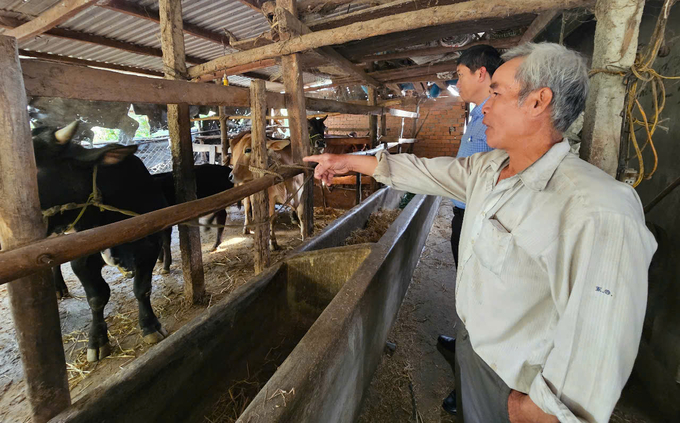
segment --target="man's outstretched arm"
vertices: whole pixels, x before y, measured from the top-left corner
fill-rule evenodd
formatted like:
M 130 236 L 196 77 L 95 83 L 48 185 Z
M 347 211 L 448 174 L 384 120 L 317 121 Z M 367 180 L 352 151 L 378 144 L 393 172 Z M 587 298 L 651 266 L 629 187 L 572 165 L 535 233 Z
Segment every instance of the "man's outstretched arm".
M 378 160 L 372 156 L 345 155 L 335 154 L 323 154 L 304 157 L 302 161 L 309 162 L 314 162 L 318 163 L 314 171 L 315 178 L 319 179 L 331 186 L 334 175 L 343 174 L 350 172 L 358 172 L 370 176 L 373 174 L 378 164 Z
M 472 169 L 476 159 L 480 160 L 481 155 L 475 155 L 462 159 L 455 159 L 451 157 L 441 157 L 430 159 L 418 157 L 411 154 L 401 154 L 391 155 L 381 151 L 376 157 L 366 156 L 324 154 L 303 158 L 307 162 L 315 162 L 319 163 L 315 170 L 315 176 L 330 186 L 334 176 L 351 172 L 357 172 L 374 177 L 378 181 L 399 190 L 420 194 L 438 195 L 466 202 L 466 189 L 474 173 Z

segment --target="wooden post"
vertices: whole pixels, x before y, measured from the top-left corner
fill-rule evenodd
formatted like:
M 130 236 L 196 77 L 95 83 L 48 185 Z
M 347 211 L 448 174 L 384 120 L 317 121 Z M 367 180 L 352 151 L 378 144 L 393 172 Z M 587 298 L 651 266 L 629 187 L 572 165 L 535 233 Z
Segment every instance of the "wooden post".
M 290 54 L 281 57 L 285 90 L 285 101 L 288 112 L 292 151 L 295 163 L 302 164 L 302 157 L 310 154 L 310 142 L 306 117 L 306 108 L 302 75 L 301 58 L 299 54 Z M 301 191 L 302 216 L 299 216 L 302 223 L 302 237 L 306 238 L 312 235 L 313 229 L 313 182 L 311 178 Z M 293 16 L 297 17 L 296 0 L 277 0 L 277 5 L 290 12 Z
M 626 87 L 623 83 L 623 76 L 605 73 L 597 73 L 591 77 L 589 94 L 586 103 L 581 150 L 581 157 L 613 176 L 617 172 L 622 116 Z M 634 63 L 638 42 L 639 27 L 645 0 L 598 0 L 595 9 L 597 22 L 595 34 L 592 68 L 596 69 L 607 68 L 628 70 Z
M 375 148 L 378 144 L 378 115 L 369 115 L 369 126 L 370 148 Z M 368 106 L 375 106 L 377 103 L 377 97 L 376 90 L 374 87 L 368 86 Z M 374 192 L 378 189 L 378 182 L 372 179 L 370 186 L 371 193 Z M 358 197 L 357 205 L 361 200 L 361 183 L 357 181 Z M 374 70 L 374 64 L 371 63 L 370 70 Z M 385 115 L 381 115 L 381 123 L 384 116 Z
M 193 167 L 194 162 L 192 145 L 190 116 L 188 103 L 181 104 L 169 104 L 167 113 L 169 134 L 173 159 L 173 174 L 175 182 L 176 199 L 178 203 L 189 201 L 196 199 L 196 188 Z M 159 5 L 161 32 L 161 40 L 166 79 L 179 80 L 186 78 L 186 70 L 181 0 L 160 0 Z M 202 302 L 205 296 L 205 290 L 200 235 L 199 228 L 180 225 L 179 232 L 183 274 L 185 283 L 184 288 L 185 297 L 194 304 Z
M 250 85 L 251 99 L 252 134 L 251 140 L 252 148 L 252 165 L 262 169 L 268 169 L 268 162 L 266 130 L 266 91 L 265 82 L 261 80 L 252 80 Z M 254 257 L 255 274 L 261 273 L 270 263 L 269 245 L 270 235 L 270 225 L 259 224 L 254 229 L 255 250 Z M 266 222 L 269 218 L 269 207 L 268 188 L 251 196 L 251 207 L 254 222 Z
M 356 196 L 355 200 L 357 205 L 361 203 L 362 199 L 362 191 L 361 176 L 360 172 L 355 174 L 356 178 Z
M 41 213 L 36 176 L 37 172 L 27 110 L 27 100 L 18 55 L 16 39 L 0 35 L 0 129 L 0 147 L 4 153 L 0 155 L 0 242 L 5 251 L 45 237 L 46 230 Z M 8 285 L 10 304 L 23 366 L 33 422 L 45 422 L 70 405 L 70 399 L 55 288 L 50 269 L 46 269 L 35 274 L 18 279 Z
M 222 153 L 222 159 L 221 163 L 224 167 L 229 165 L 229 147 L 230 149 L 228 134 L 228 129 L 226 107 L 220 105 L 219 110 L 220 136 L 221 145 Z
M 418 119 L 417 117 L 412 119 L 411 138 L 416 138 L 416 136 Z M 410 143 L 408 147 L 407 148 L 407 153 L 412 154 L 414 146 L 415 143 Z M 419 115 L 420 111 L 420 101 L 418 101 L 415 112 Z M 400 153 L 401 151 L 401 143 L 400 145 Z

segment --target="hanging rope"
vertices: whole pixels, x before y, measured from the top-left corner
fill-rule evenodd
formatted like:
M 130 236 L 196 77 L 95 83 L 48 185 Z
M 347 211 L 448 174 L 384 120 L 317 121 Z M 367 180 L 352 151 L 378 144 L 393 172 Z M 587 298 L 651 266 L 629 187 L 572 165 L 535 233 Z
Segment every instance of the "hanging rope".
M 675 0 L 665 0 L 662 10 L 658 17 L 656 26 L 647 48 L 642 54 L 638 54 L 634 63 L 629 70 L 603 69 L 594 69 L 589 72 L 590 76 L 600 73 L 623 76 L 627 86 L 625 112 L 625 119 L 627 123 L 629 132 L 629 138 L 633 147 L 638 162 L 639 170 L 638 177 L 632 186 L 637 187 L 642 181 L 650 179 L 656 171 L 658 166 L 658 154 L 653 140 L 653 136 L 661 121 L 660 116 L 665 106 L 665 101 L 666 92 L 664 80 L 680 80 L 680 76 L 665 76 L 660 74 L 653 69 L 653 65 L 658 55 L 659 50 L 663 44 L 666 25 L 672 4 Z M 653 109 L 649 115 L 652 119 L 648 119 L 648 114 L 639 101 L 639 96 L 648 83 L 651 87 L 652 95 Z M 647 173 L 642 153 L 649 144 L 652 151 L 653 163 L 651 170 Z M 644 144 L 641 146 L 636 134 L 636 127 L 644 127 L 646 138 Z M 641 120 L 636 117 L 634 113 L 636 109 L 640 116 Z M 625 161 L 632 160 L 630 153 Z

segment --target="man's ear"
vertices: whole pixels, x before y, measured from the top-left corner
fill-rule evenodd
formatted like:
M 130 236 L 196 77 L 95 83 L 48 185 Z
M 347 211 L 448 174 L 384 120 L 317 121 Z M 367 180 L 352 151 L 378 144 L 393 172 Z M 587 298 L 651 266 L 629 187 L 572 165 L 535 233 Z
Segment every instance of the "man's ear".
M 483 66 L 479 68 L 477 72 L 479 73 L 478 78 L 479 82 L 483 82 L 488 74 L 488 73 L 487 69 Z M 490 74 L 489 77 L 490 79 Z
M 527 99 L 527 103 L 530 107 L 529 112 L 532 116 L 538 116 L 548 110 L 551 104 L 553 97 L 553 93 L 551 89 L 547 87 L 543 87 L 531 93 Z

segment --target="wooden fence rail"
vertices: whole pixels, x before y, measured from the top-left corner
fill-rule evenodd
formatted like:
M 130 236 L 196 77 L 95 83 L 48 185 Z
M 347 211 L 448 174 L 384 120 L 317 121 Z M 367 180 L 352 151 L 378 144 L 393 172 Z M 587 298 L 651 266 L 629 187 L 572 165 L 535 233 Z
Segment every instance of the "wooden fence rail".
M 278 177 L 268 175 L 221 193 L 194 201 L 180 204 L 114 223 L 80 232 L 42 240 L 11 250 L 0 252 L 0 285 L 82 256 L 99 252 L 116 245 L 134 241 L 182 222 L 200 217 L 228 206 L 244 198 L 281 182 Z M 285 180 L 302 173 L 302 169 L 288 169 L 278 172 Z

